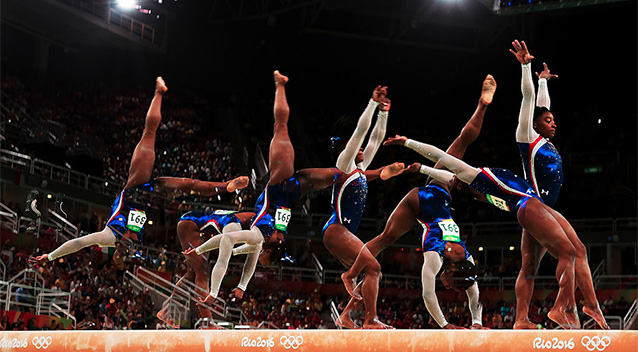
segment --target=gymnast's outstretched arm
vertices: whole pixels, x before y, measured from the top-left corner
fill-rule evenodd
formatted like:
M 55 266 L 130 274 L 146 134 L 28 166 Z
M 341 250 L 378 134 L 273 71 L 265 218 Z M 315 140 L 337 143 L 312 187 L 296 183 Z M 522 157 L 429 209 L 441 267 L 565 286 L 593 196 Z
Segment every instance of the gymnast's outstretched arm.
M 385 95 L 384 87 L 378 86 L 373 92 L 373 96 L 366 108 L 360 117 L 352 136 L 348 141 L 344 150 L 339 154 L 336 165 L 339 170 L 346 173 L 349 173 L 356 169 L 355 158 L 371 125 L 371 121 L 381 95 Z
M 512 43 L 515 50 L 510 49 L 510 51 L 517 59 L 521 63 L 522 77 L 521 82 L 522 100 L 519 115 L 519 122 L 516 131 L 516 138 L 517 142 L 530 143 L 534 141 L 539 135 L 533 128 L 533 120 L 535 97 L 531 71 L 531 62 L 534 57 L 529 52 L 524 41 L 520 43 L 516 40 Z
M 540 73 L 536 72 L 538 79 L 538 90 L 536 106 L 541 107 L 547 108 L 549 111 L 551 104 L 551 102 L 548 90 L 548 81 L 552 78 L 556 78 L 559 76 L 555 74 L 551 74 L 546 63 L 543 63 L 545 69 Z
M 379 112 L 377 115 L 377 120 L 374 128 L 370 136 L 369 140 L 363 153 L 363 161 L 361 165 L 362 170 L 365 171 L 371 163 L 385 137 L 387 122 L 390 106 L 390 100 L 382 96 L 382 100 L 379 106 Z

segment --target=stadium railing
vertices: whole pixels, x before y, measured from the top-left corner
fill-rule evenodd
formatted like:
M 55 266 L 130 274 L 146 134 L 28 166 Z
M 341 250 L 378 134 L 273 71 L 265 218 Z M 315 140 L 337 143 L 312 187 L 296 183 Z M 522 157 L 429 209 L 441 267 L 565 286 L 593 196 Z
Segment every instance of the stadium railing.
M 0 226 L 16 233 L 18 229 L 18 218 L 17 213 L 2 203 L 0 203 Z
M 100 19 L 105 22 L 104 24 L 110 27 L 115 27 L 133 37 L 139 38 L 153 44 L 158 44 L 159 39 L 156 35 L 155 27 L 136 20 L 129 16 L 124 14 L 109 6 L 103 2 L 91 0 L 57 0 Z
M 144 292 L 147 288 L 150 293 L 156 295 L 157 301 L 161 300 L 167 306 L 167 314 L 172 317 L 173 321 L 180 322 L 189 320 L 190 304 L 190 295 L 183 293 L 171 296 L 171 292 L 161 285 L 155 284 L 165 279 L 151 273 L 143 279 L 139 277 L 135 274 L 127 270 L 124 273 L 124 282 L 128 283 L 132 288 L 138 292 Z M 150 279 L 150 284 L 146 279 Z M 156 307 L 160 304 L 156 303 Z M 177 292 L 180 292 L 178 287 Z
M 4 310 L 25 310 L 34 309 L 37 315 L 45 314 L 72 319 L 74 328 L 76 325 L 76 319 L 70 314 L 71 298 L 71 293 L 59 290 L 55 290 L 44 288 L 44 278 L 37 271 L 30 269 L 25 269 L 12 277 L 7 281 L 0 281 L 0 301 Z
M 72 320 L 74 329 L 77 324 L 76 318 L 70 314 L 71 306 L 71 294 L 67 292 L 61 292 L 57 291 L 55 292 L 43 292 L 37 295 L 36 312 L 37 315 L 45 314 L 51 316 L 55 316 L 59 318 L 63 317 Z
M 312 253 L 311 255 L 311 259 L 313 266 L 315 270 L 315 277 L 317 282 L 321 284 L 325 283 L 324 271 L 323 267 L 321 263 L 315 254 L 316 253 Z
M 120 12 L 113 8 L 110 8 L 108 14 L 107 23 L 110 25 L 119 27 L 120 29 L 134 37 L 140 38 L 151 43 L 156 44 L 156 31 L 154 27 L 136 20 L 131 17 Z
M 618 330 L 623 330 L 624 324 L 623 317 L 614 315 L 604 315 L 607 322 L 611 329 Z M 582 330 L 589 330 L 596 329 L 597 325 L 596 321 L 592 318 L 582 324 Z M 560 327 L 555 328 L 559 329 Z
M 30 281 L 34 283 L 33 287 L 43 288 L 45 282 L 44 278 L 40 274 L 40 273 L 35 270 L 27 268 L 22 270 L 18 273 L 11 277 L 8 281 L 9 283 L 16 282 L 19 280 L 26 282 Z
M 91 0 L 57 0 L 70 6 L 81 10 L 96 17 L 106 20 L 107 9 L 107 5 L 103 2 L 99 2 Z
M 605 268 L 604 263 L 605 265 L 605 260 L 602 260 L 597 267 L 593 270 L 591 275 L 595 290 L 597 288 L 600 278 L 599 278 L 604 272 Z
M 636 314 L 638 305 L 638 299 L 634 300 L 634 301 L 623 319 L 623 324 L 624 322 L 622 329 L 625 330 L 630 329 L 633 324 L 634 326 L 634 323 L 638 315 Z
M 30 174 L 43 176 L 53 180 L 56 180 L 71 185 L 101 193 L 107 195 L 115 195 L 121 191 L 122 185 L 116 184 L 111 181 L 82 173 L 68 168 L 57 165 L 38 159 L 31 158 L 30 156 L 4 149 L 0 149 L 0 161 L 5 164 L 13 168 L 19 167 L 28 168 Z
M 340 316 L 340 314 L 334 302 L 334 300 L 330 300 L 330 315 L 332 319 L 333 322 L 338 329 L 341 329 L 341 327 L 337 322 Z
M 78 228 L 70 222 L 64 217 L 51 209 L 47 209 L 49 214 L 49 221 L 55 225 L 57 229 L 56 232 L 56 241 L 60 242 L 59 236 L 63 236 L 65 241 L 76 238 L 80 235 Z

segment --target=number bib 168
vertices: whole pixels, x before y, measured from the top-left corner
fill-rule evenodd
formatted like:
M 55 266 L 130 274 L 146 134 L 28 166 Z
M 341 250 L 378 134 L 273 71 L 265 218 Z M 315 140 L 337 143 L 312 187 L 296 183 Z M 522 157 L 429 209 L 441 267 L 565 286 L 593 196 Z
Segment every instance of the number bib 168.
M 286 231 L 289 222 L 291 217 L 291 211 L 289 208 L 285 208 L 281 207 L 282 208 L 277 208 L 275 216 L 275 228 L 278 230 L 282 231 Z
M 461 241 L 459 233 L 459 228 L 457 224 L 451 219 L 446 219 L 439 222 L 438 225 L 442 232 L 442 240 L 444 241 L 457 242 Z
M 126 228 L 132 231 L 137 232 L 141 231 L 147 219 L 146 212 L 134 209 L 130 209 L 127 223 Z

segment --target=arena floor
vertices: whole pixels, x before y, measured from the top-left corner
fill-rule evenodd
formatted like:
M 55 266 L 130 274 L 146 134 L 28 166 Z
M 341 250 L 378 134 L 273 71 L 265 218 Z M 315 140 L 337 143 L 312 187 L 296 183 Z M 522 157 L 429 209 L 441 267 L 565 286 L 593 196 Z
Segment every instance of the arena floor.
M 531 331 L 493 330 L 387 330 L 383 331 L 357 330 L 229 330 L 222 331 L 204 330 L 162 330 L 112 331 L 50 331 L 6 332 L 0 333 L 0 351 L 89 351 L 93 352 L 146 351 L 160 352 L 167 351 L 277 351 L 377 351 L 481 351 L 485 352 L 512 351 L 572 351 L 577 352 L 610 351 L 627 352 L 638 351 L 638 331 L 614 331 L 586 330 L 571 331 L 553 330 Z

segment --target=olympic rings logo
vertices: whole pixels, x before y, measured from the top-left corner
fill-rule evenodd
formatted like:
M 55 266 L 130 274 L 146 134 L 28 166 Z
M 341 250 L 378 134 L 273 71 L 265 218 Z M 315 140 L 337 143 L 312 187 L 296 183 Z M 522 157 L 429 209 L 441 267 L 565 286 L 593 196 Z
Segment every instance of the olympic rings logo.
M 280 341 L 280 342 L 286 350 L 287 349 L 297 349 L 304 342 L 303 337 L 299 335 L 300 336 L 281 336 Z
M 37 337 L 37 336 L 32 339 L 32 343 L 36 349 L 47 349 L 52 342 L 52 338 L 50 336 L 44 337 Z
M 581 344 L 589 351 L 593 351 L 595 350 L 602 351 L 610 345 L 611 341 L 608 336 L 603 336 L 602 338 L 598 336 L 591 337 L 587 336 L 583 336 L 581 340 Z

